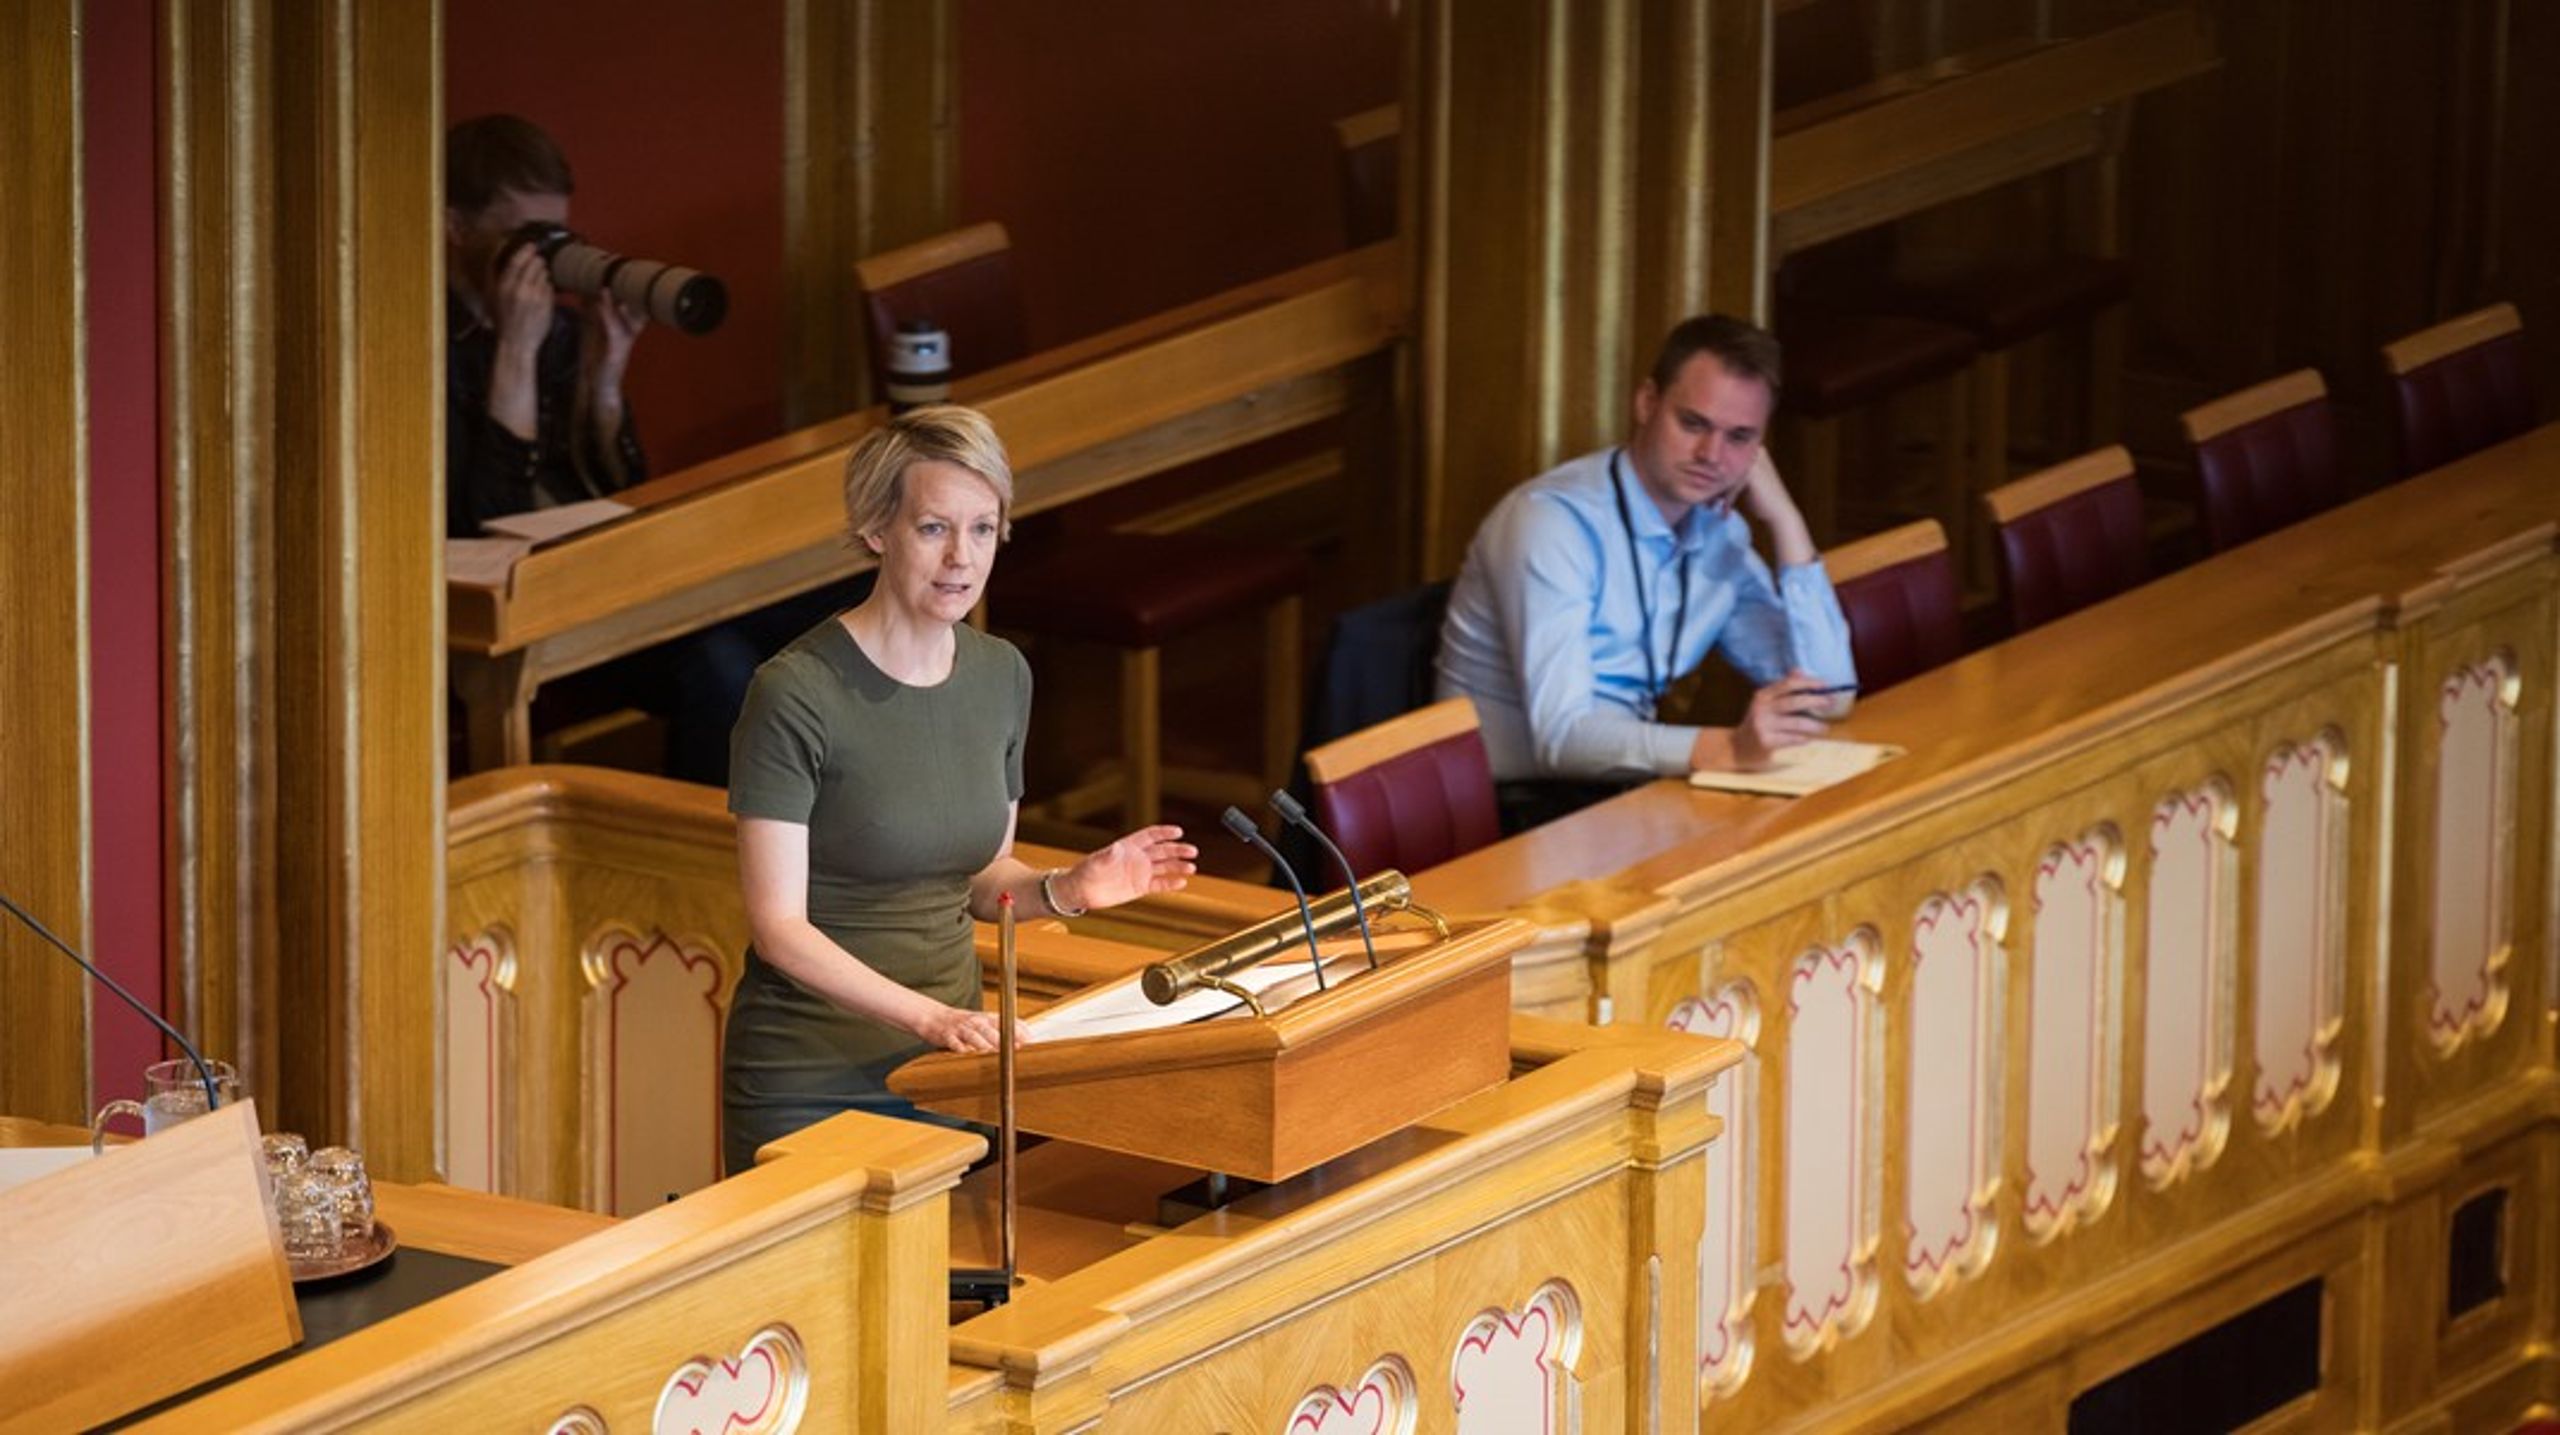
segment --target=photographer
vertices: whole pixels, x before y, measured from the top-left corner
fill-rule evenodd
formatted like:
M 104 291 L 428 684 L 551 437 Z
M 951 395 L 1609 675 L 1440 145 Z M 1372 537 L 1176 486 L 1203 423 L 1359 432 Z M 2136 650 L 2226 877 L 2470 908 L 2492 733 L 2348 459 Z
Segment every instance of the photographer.
M 543 255 L 508 240 L 527 222 L 567 223 L 572 180 L 566 160 L 544 131 L 521 117 L 492 114 L 456 124 L 447 135 L 445 235 L 448 285 L 448 535 L 473 536 L 488 518 L 610 494 L 646 477 L 646 463 L 623 400 L 622 383 L 633 345 L 646 316 L 607 295 L 574 310 L 559 306 Z

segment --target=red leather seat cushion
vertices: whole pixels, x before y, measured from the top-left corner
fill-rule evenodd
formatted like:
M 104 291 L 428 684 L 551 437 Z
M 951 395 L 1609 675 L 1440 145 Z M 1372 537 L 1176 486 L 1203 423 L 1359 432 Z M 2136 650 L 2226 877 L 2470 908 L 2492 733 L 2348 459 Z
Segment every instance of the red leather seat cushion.
M 1875 298 L 1876 307 L 1927 317 L 1967 329 L 1985 349 L 2002 349 L 2045 331 L 2086 320 L 2131 296 L 2134 274 L 2131 264 L 2120 259 L 2064 255 L 2030 260 L 1973 263 L 1939 273 L 1897 280 Z
M 1998 532 L 2003 581 L 2013 630 L 2022 632 L 2139 585 L 2146 577 L 2142 504 L 2137 484 L 2130 478 L 2088 489 L 2002 526 Z
M 1784 402 L 1790 410 L 1816 418 L 1861 407 L 1893 393 L 1955 373 L 1969 363 L 1979 347 L 1966 331 L 1928 320 L 1879 314 L 1836 313 L 1796 307 L 1781 319 Z
M 1409 874 L 1443 863 L 1496 841 L 1501 836 L 1493 781 L 1480 734 L 1471 728 L 1358 771 L 1336 783 L 1318 786 L 1313 794 L 1316 819 L 1340 844 L 1354 871 L 1365 876 L 1390 866 Z
M 1025 356 L 1028 351 L 1018 292 L 1011 271 L 1009 253 L 998 251 L 922 275 L 865 296 L 875 394 L 888 364 L 888 339 L 902 320 L 923 319 L 936 323 L 948 336 L 954 378 L 989 370 Z
M 989 586 L 990 621 L 1003 627 L 1136 649 L 1160 646 L 1172 638 L 1228 615 L 1266 605 L 1306 587 L 1305 556 L 1295 548 L 1252 546 L 1204 536 L 1100 533 L 1071 536 L 1054 552 L 1009 566 L 1000 559 Z
M 2326 399 L 2296 406 L 2225 431 L 2195 446 L 2207 545 L 2218 553 L 2338 505 L 2347 495 L 2336 464 L 2334 418 Z
M 2535 405 L 2528 378 L 2524 335 L 2519 331 L 2503 335 L 2403 374 L 2394 380 L 2398 412 L 2400 472 L 2405 477 L 2428 471 L 2531 429 L 2535 422 Z
M 1862 694 L 1872 694 L 1954 659 L 1963 653 L 1962 609 L 1956 573 L 1949 554 L 1944 550 L 1873 571 L 1834 586 L 1850 631 L 1854 661 Z

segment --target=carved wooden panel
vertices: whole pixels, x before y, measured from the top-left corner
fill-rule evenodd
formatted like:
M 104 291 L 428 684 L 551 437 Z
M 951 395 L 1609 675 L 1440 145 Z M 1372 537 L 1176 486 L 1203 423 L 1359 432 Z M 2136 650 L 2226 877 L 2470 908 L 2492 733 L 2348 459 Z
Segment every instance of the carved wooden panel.
M 2229 1130 L 2228 1094 L 2233 1026 L 2234 805 L 2228 788 L 2218 779 L 2162 799 L 2151 816 L 2145 959 L 2140 1168 L 2154 1187 L 2165 1187 L 2217 1158 Z
M 2505 969 L 2510 955 L 2516 766 L 2516 709 L 2520 690 L 2513 656 L 2502 650 L 2448 675 L 2437 694 L 2439 751 L 2432 839 L 2433 895 L 2429 968 L 2431 979 L 2426 1028 L 2434 1048 L 2446 1054 L 2498 1027 L 2506 1006 Z
M 2102 826 L 2048 849 L 2036 870 L 2030 982 L 2024 1223 L 2030 1235 L 2045 1240 L 2098 1217 L 2112 1198 L 2115 1172 L 2109 1152 L 2114 1136 L 2123 948 L 2123 844 L 2113 827 Z
M 2327 729 L 2303 744 L 2281 743 L 2260 770 L 2263 815 L 2257 840 L 2254 939 L 2255 1014 L 2253 1046 L 2258 1069 L 2251 1107 L 2263 1125 L 2277 1131 L 2324 1109 L 2336 1091 L 2339 1072 L 2337 1042 L 2343 1013 L 2348 835 L 2344 738 Z
M 1932 894 L 1913 920 L 1909 986 L 1908 1098 L 1905 1275 L 1923 1297 L 1979 1270 L 1991 1257 L 1997 1231 L 1991 1203 L 1996 1185 L 2005 964 L 2001 943 L 2006 923 L 2006 904 L 1998 878 L 1986 875 L 1955 895 Z
M 450 946 L 442 966 L 442 1038 L 441 1042 L 443 1179 L 451 1185 L 493 1193 L 512 1193 L 509 1168 L 513 1137 L 515 988 L 517 965 L 512 931 L 499 925 Z
M 756 1331 L 736 1356 L 696 1356 L 671 1374 L 660 1394 L 652 1422 L 653 1435 L 788 1435 L 799 1428 L 809 1398 L 810 1366 L 800 1338 L 790 1325 L 777 1323 Z
M 1673 1030 L 1739 1041 L 1752 1055 L 1714 1081 L 1708 1099 L 1709 1112 L 1723 1123 L 1722 1134 L 1706 1150 L 1706 1230 L 1700 1246 L 1700 1374 L 1707 1393 L 1730 1392 L 1747 1378 L 1755 1351 L 1750 1314 L 1757 1286 L 1752 1254 L 1755 1249 L 1758 1130 L 1757 1118 L 1759 1001 L 1748 981 L 1724 983 L 1704 998 L 1684 999 L 1667 1022 Z
M 584 1023 L 590 1099 L 588 1138 L 592 1155 L 591 1207 L 613 1214 L 633 1214 L 716 1181 L 720 1170 L 719 1106 L 721 1043 L 728 987 L 721 956 L 706 944 L 609 925 L 589 943 L 583 959 L 588 986 Z
M 1391 1354 L 1374 1363 L 1348 1391 L 1329 1385 L 1318 1386 L 1301 1399 L 1282 1427 L 1283 1435 L 1412 1435 L 1418 1416 L 1418 1387 L 1411 1370 L 1401 1357 Z
M 1880 944 L 1873 930 L 1861 928 L 1835 947 L 1818 948 L 1798 958 L 1789 972 L 1789 1048 L 1793 1055 L 1785 1071 L 1784 1271 L 1788 1291 L 1783 1320 L 1786 1342 L 1801 1357 L 1813 1355 L 1862 1327 L 1875 1305 L 1876 1187 L 1882 1112 L 1877 991 L 1880 980 Z
M 1581 1345 L 1583 1316 L 1571 1285 L 1551 1280 L 1541 1285 L 1521 1310 L 1491 1309 L 1474 1316 L 1461 1333 L 1451 1359 L 1450 1387 L 1459 1435 L 1558 1435 L 1579 1430 L 1579 1388 L 1572 1372 Z

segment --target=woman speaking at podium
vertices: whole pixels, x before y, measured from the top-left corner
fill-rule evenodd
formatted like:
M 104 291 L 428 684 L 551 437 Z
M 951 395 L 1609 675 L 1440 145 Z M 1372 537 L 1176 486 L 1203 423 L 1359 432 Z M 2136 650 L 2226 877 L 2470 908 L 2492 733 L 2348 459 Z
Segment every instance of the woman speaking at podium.
M 1062 869 L 1036 870 L 1011 855 L 1031 694 L 1030 668 L 1012 645 L 966 626 L 1008 529 L 1013 479 L 1001 444 L 981 413 L 943 404 L 896 415 L 861 440 L 847 461 L 845 500 L 849 531 L 879 562 L 871 596 L 806 633 L 758 669 L 732 737 L 729 807 L 736 816 L 743 896 L 753 940 L 726 1025 L 723 1075 L 724 1163 L 731 1174 L 749 1167 L 760 1145 L 846 1109 L 931 1120 L 886 1087 L 888 1072 L 928 1048 L 983 1053 L 997 1048 L 997 1017 L 983 1010 L 971 919 L 995 920 L 1000 895 L 1011 893 L 1018 916 L 1072 915 L 1183 886 L 1197 853 L 1173 826 L 1144 827 Z

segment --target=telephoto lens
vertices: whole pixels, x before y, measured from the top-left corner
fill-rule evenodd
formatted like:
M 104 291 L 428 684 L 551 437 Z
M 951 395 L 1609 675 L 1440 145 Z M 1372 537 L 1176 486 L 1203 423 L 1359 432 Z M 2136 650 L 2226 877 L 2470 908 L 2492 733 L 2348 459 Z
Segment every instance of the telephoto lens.
M 691 268 L 656 261 L 631 259 L 588 243 L 562 225 L 534 221 L 520 228 L 509 244 L 530 243 L 546 259 L 553 285 L 562 290 L 591 297 L 609 293 L 627 307 L 645 313 L 650 319 L 689 334 L 707 334 L 722 324 L 727 308 L 726 287 L 720 279 Z
M 931 320 L 912 319 L 902 321 L 891 337 L 884 386 L 889 408 L 893 414 L 932 404 L 949 402 L 951 391 L 950 347 L 947 334 Z

